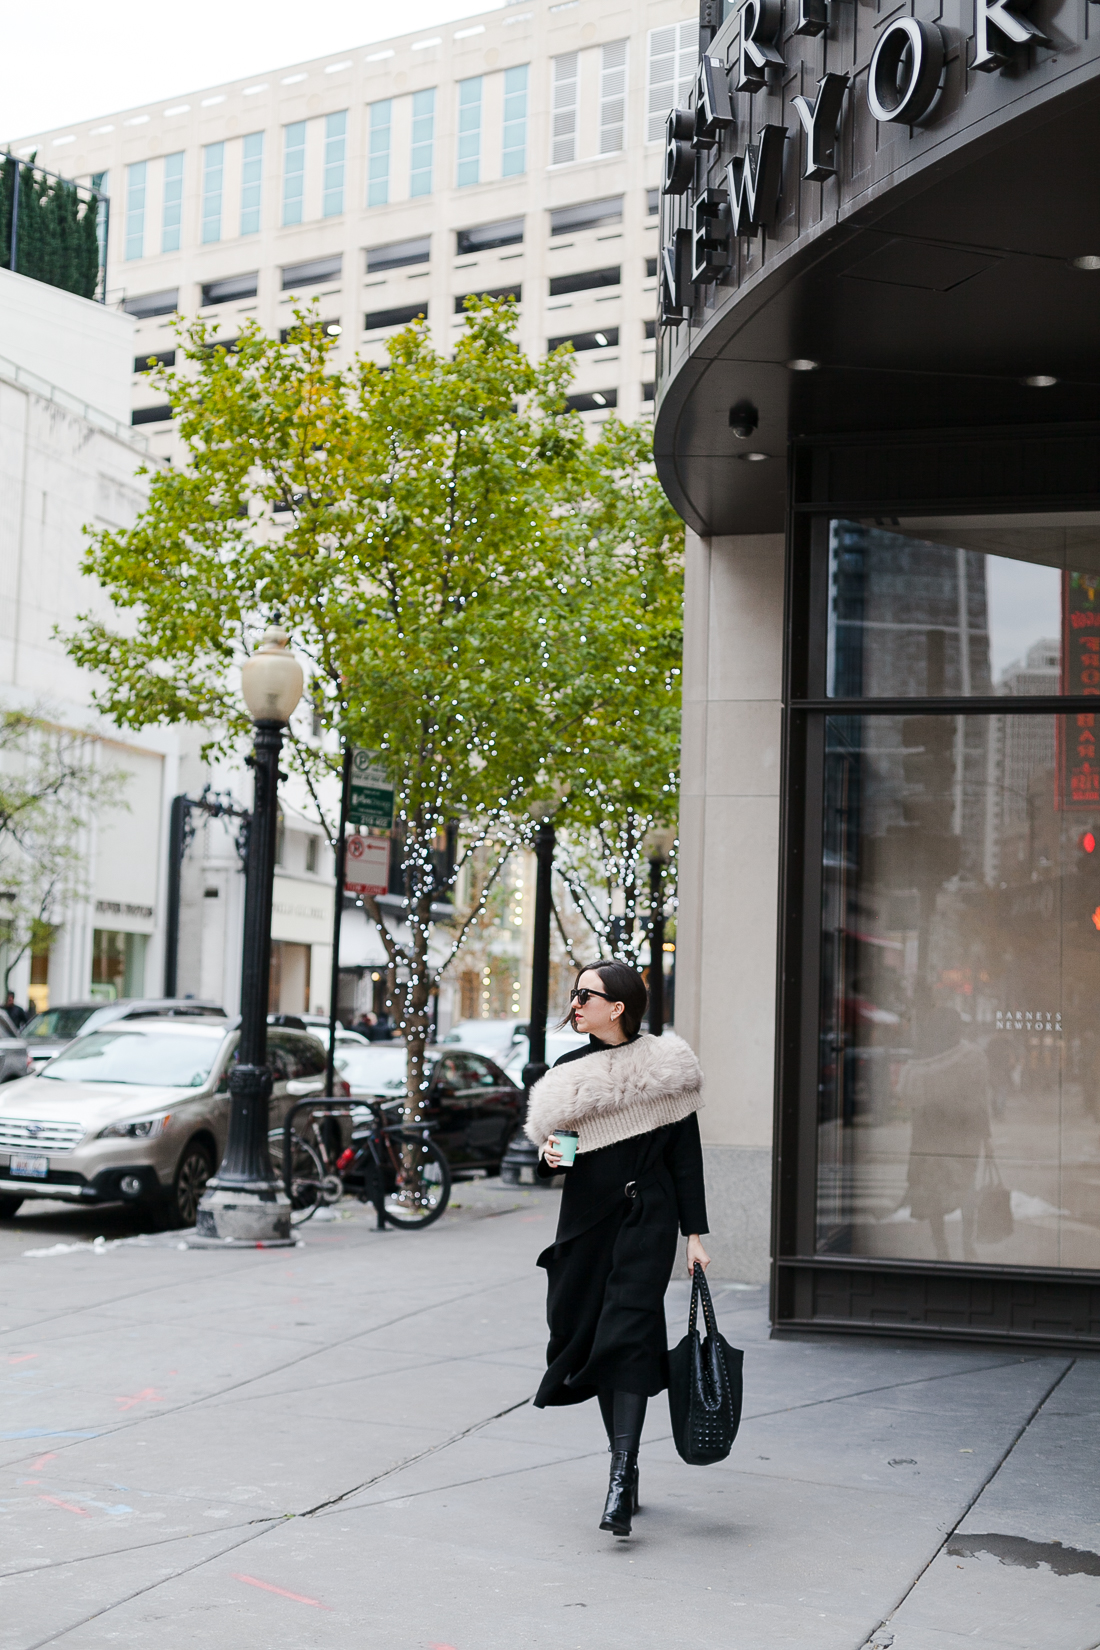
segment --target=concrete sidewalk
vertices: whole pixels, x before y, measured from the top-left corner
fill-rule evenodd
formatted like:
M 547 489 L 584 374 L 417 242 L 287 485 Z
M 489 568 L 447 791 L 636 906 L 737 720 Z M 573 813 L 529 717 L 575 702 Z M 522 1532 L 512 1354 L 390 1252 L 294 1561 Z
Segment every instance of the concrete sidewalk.
M 58 1241 L 41 1216 L 6 1226 L 0 1244 L 0 1647 L 264 1650 L 636 1650 L 658 1645 L 706 1650 L 962 1649 L 1091 1650 L 1100 1643 L 1100 1360 L 853 1341 L 769 1342 L 763 1290 L 718 1285 L 717 1306 L 727 1338 L 747 1348 L 745 1424 L 726 1464 L 688 1469 L 674 1455 L 664 1399 L 652 1403 L 640 1467 L 643 1509 L 628 1542 L 598 1532 L 608 1457 L 595 1404 L 541 1413 L 528 1405 L 544 1363 L 543 1278 L 532 1263 L 553 1232 L 555 1194 L 489 1185 L 455 1189 L 459 1206 L 426 1233 L 373 1232 L 368 1213 L 305 1226 L 299 1250 L 225 1254 L 177 1249 L 172 1237 L 35 1256 Z M 683 1334 L 688 1285 L 669 1291 L 670 1336 Z

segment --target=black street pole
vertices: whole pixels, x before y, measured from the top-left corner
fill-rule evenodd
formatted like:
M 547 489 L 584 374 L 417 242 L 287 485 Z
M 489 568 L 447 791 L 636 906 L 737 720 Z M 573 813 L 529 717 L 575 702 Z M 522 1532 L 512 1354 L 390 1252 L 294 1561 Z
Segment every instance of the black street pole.
M 334 1092 L 335 1070 L 335 1041 L 340 973 L 340 947 L 346 864 L 346 830 L 349 807 L 352 754 L 351 742 L 345 744 L 343 762 L 340 818 L 335 847 L 335 906 L 334 904 L 328 1045 L 326 1069 L 325 1095 L 331 1098 Z
M 171 803 L 167 876 L 167 903 L 165 933 L 164 996 L 169 999 L 177 996 L 182 863 L 185 850 L 185 834 L 187 815 L 190 804 L 188 796 L 182 794 L 174 796 Z
M 254 724 L 254 799 L 247 860 L 241 986 L 241 1028 L 237 1057 L 229 1071 L 230 1114 L 225 1156 L 216 1176 L 208 1182 L 196 1220 L 197 1237 L 248 1244 L 291 1244 L 290 1206 L 274 1174 L 268 1148 L 269 1106 L 273 1075 L 267 1063 L 267 1024 L 279 765 L 284 723 L 258 719 Z
M 546 1061 L 546 1025 L 548 1016 L 552 883 L 552 869 L 556 838 L 552 823 L 545 819 L 539 826 L 534 845 L 537 867 L 533 928 L 533 943 L 530 1010 L 528 1026 L 529 1054 L 522 1076 L 526 1114 L 531 1088 L 548 1069 Z M 507 1148 L 501 1167 L 501 1179 L 508 1183 L 517 1184 L 528 1174 L 531 1181 L 536 1181 L 537 1147 L 528 1140 L 521 1127 Z
M 664 862 L 658 855 L 649 860 L 650 949 L 648 1028 L 653 1036 L 662 1036 L 664 1024 L 664 990 L 663 953 L 665 928 L 663 879 Z

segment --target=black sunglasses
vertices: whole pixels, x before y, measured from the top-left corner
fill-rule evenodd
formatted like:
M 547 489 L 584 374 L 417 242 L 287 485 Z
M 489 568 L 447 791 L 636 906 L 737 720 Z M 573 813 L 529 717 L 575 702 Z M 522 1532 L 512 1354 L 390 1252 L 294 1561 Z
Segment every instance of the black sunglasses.
M 585 1006 L 591 997 L 597 997 L 609 1002 L 616 1002 L 620 1000 L 599 991 L 587 988 L 573 988 L 570 994 L 570 1001 L 576 1001 L 579 1006 Z

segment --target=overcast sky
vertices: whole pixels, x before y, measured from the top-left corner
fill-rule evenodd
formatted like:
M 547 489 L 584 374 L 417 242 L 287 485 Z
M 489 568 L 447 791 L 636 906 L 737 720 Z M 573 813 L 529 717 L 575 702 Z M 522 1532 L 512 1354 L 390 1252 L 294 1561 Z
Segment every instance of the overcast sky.
M 168 98 L 229 79 L 261 73 L 286 64 L 355 47 L 416 27 L 424 28 L 494 7 L 491 0 L 421 0 L 412 14 L 382 0 L 323 0 L 322 4 L 303 6 L 300 0 L 221 0 L 212 13 L 130 0 L 103 0 L 91 10 L 85 0 L 52 0 L 47 10 L 15 5 L 5 14 L 3 51 L 0 60 L 0 142 L 152 101 Z

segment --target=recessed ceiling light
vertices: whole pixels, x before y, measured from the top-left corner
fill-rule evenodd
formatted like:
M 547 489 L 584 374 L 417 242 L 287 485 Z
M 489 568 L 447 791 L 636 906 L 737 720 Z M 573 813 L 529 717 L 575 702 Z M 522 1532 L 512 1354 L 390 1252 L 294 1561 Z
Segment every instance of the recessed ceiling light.
M 1026 377 L 1024 383 L 1029 387 L 1050 387 L 1056 385 L 1058 380 L 1055 376 L 1039 374 Z
M 281 84 L 288 85 L 298 83 L 308 78 L 305 72 L 300 72 L 282 78 Z
M 339 336 L 342 331 L 342 327 L 338 324 L 330 324 L 326 329 L 327 334 L 330 336 Z
M 605 334 L 601 332 L 597 332 L 594 336 L 599 347 L 606 347 L 608 344 L 608 340 Z
M 1100 270 L 1100 254 L 1087 254 L 1076 257 L 1071 260 L 1072 266 L 1080 270 L 1094 272 Z
M 809 358 L 795 358 L 788 360 L 785 364 L 788 369 L 795 372 L 807 372 L 818 370 L 820 362 Z
M 189 111 L 191 106 L 187 103 L 167 108 L 164 112 L 166 117 L 175 116 Z
M 739 455 L 743 461 L 752 463 L 765 461 L 771 456 L 765 453 L 757 451 L 755 451 Z

